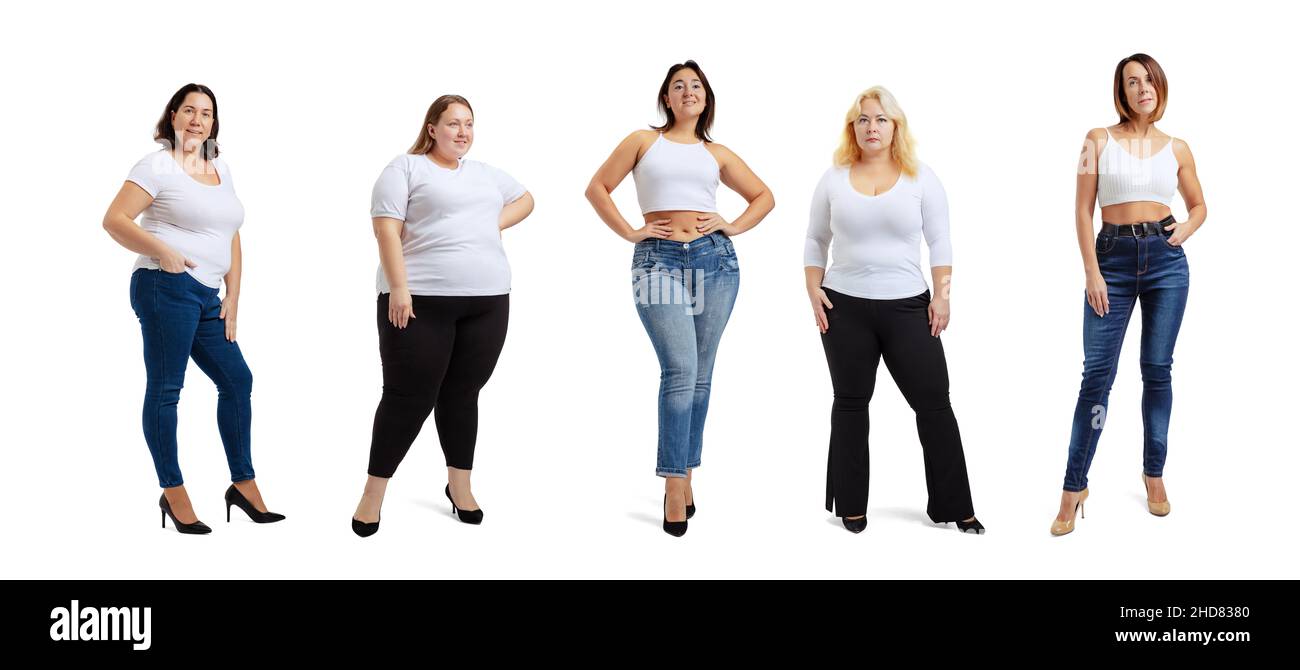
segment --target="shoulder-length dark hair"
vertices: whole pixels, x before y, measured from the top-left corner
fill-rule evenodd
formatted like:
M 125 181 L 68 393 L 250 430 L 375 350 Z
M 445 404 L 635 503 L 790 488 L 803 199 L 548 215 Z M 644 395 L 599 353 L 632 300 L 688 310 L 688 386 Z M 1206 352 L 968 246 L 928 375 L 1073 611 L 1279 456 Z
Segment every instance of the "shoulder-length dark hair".
M 435 125 L 443 112 L 453 104 L 461 104 L 468 108 L 472 116 L 474 113 L 472 107 L 466 98 L 452 94 L 447 94 L 439 97 L 428 108 L 417 139 L 408 151 L 409 154 L 422 155 L 432 151 L 436 143 L 428 131 L 428 125 Z
M 1152 85 L 1157 94 L 1158 98 L 1156 109 L 1152 112 L 1150 120 L 1153 123 L 1161 119 L 1166 108 L 1168 92 L 1168 84 L 1164 71 L 1154 58 L 1144 53 L 1137 53 L 1121 60 L 1116 67 L 1114 77 L 1113 91 L 1115 107 L 1122 123 L 1139 120 L 1140 114 L 1128 106 L 1123 70 L 1128 63 L 1133 62 L 1141 64 L 1147 71 L 1151 78 Z
M 679 63 L 670 67 L 659 90 L 658 103 L 659 110 L 666 117 L 666 122 L 660 126 L 651 125 L 652 129 L 663 132 L 671 128 L 675 122 L 675 117 L 666 100 L 668 92 L 675 75 L 683 69 L 692 69 L 697 73 L 705 91 L 706 97 L 705 101 L 706 106 L 703 112 L 697 119 L 694 131 L 696 137 L 705 142 L 711 142 L 709 135 L 714 116 L 715 104 L 715 96 L 706 76 L 697 63 L 692 60 L 688 60 L 683 63 Z
M 204 160 L 210 160 L 219 156 L 219 148 L 216 142 L 219 130 L 219 121 L 217 101 L 216 97 L 212 90 L 206 86 L 194 83 L 189 83 L 177 90 L 168 102 L 157 124 L 154 134 L 154 140 L 165 146 L 169 151 L 174 149 L 178 145 L 172 120 L 173 113 L 177 112 L 188 94 L 197 92 L 206 95 L 211 100 L 213 116 L 210 135 L 204 143 L 202 149 Z

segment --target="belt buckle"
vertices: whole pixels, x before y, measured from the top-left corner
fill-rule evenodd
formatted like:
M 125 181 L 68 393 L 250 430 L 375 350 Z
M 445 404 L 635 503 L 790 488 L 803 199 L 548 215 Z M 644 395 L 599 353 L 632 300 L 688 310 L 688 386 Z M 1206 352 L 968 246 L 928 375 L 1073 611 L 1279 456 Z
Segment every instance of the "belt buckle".
M 1147 223 L 1141 223 L 1133 226 L 1134 238 L 1144 238 L 1147 236 L 1148 232 L 1146 227 Z

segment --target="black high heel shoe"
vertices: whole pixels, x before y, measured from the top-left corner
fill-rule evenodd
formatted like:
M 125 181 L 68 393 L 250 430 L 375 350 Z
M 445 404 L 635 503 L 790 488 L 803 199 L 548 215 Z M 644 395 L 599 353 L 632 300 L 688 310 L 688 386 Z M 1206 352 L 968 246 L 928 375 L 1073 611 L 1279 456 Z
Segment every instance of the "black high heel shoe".
M 354 533 L 361 537 L 368 537 L 376 533 L 379 528 L 379 521 L 368 523 L 360 521 L 354 517 L 351 521 L 352 529 Z
M 858 519 L 850 519 L 846 517 L 841 517 L 844 527 L 855 534 L 863 532 L 867 525 L 867 519 L 865 515 Z
M 664 499 L 664 511 L 663 530 L 667 533 L 676 537 L 681 537 L 687 532 L 688 522 L 684 521 L 671 522 L 666 519 L 666 493 Z M 688 510 L 688 519 L 690 514 Z
M 286 519 L 284 515 L 276 513 L 258 511 L 246 497 L 232 484 L 226 491 L 224 497 L 227 508 L 227 521 L 230 522 L 230 510 L 231 506 L 237 506 L 247 514 L 251 520 L 257 523 L 271 523 Z
M 961 520 L 955 522 L 958 530 L 964 533 L 968 532 L 978 534 L 980 535 L 985 534 L 985 529 L 977 518 L 972 518 L 970 522 L 960 521 Z
M 167 517 L 171 517 L 173 524 L 178 532 L 185 534 L 207 534 L 211 532 L 211 528 L 199 520 L 191 524 L 185 524 L 178 521 L 174 515 L 164 493 L 160 498 L 159 504 L 162 515 L 162 528 L 166 528 L 166 521 Z
M 452 505 L 454 513 L 461 522 L 474 525 L 480 525 L 484 516 L 482 509 L 469 511 L 459 509 L 456 505 L 450 493 L 449 484 L 445 488 L 445 493 Z

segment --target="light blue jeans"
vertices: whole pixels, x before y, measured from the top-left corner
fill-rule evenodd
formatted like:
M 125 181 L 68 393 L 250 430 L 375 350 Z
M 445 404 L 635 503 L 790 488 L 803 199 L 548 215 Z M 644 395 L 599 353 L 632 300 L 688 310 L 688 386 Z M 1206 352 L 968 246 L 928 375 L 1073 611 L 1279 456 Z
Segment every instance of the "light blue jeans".
M 632 278 L 636 308 L 656 351 L 661 367 L 661 381 L 658 404 L 658 449 L 656 474 L 663 477 L 685 477 L 688 470 L 700 466 L 704 425 L 709 403 L 712 372 L 719 342 L 734 305 L 739 285 L 739 268 L 733 244 L 724 234 L 716 232 L 687 243 L 658 239 L 644 240 L 635 246 L 632 265 Z

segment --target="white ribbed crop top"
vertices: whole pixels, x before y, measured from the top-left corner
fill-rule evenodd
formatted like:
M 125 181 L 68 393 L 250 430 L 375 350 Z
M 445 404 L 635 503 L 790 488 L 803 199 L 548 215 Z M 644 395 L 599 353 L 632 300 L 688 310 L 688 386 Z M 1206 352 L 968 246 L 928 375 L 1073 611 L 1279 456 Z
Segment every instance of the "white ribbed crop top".
M 632 170 L 642 214 L 659 211 L 687 211 L 716 212 L 716 192 L 720 177 L 720 168 L 716 160 L 703 142 L 684 144 L 669 141 L 661 134 Z
M 1101 207 L 1130 202 L 1149 201 L 1171 206 L 1174 194 L 1178 185 L 1178 162 L 1173 150 L 1173 138 L 1158 152 L 1146 158 L 1139 158 L 1126 150 L 1107 128 L 1108 141 L 1098 160 L 1097 200 Z M 1125 140 L 1124 144 L 1134 147 L 1140 142 Z

